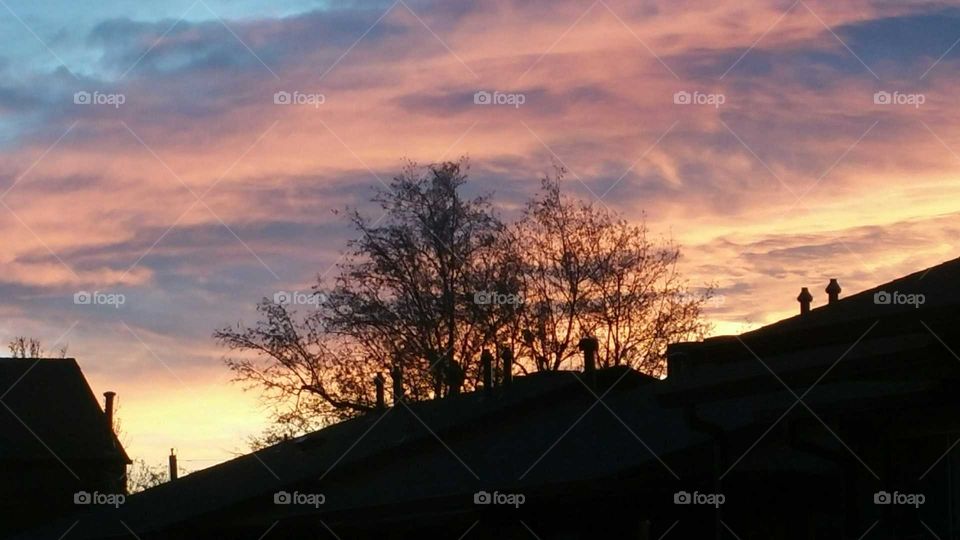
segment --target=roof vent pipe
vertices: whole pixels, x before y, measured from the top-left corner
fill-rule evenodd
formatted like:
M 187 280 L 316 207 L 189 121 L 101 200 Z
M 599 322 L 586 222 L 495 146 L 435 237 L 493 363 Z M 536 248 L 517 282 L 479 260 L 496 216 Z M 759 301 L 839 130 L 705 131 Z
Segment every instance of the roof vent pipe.
M 800 304 L 800 314 L 805 315 L 809 313 L 811 304 L 813 297 L 809 291 L 807 287 L 803 287 L 797 299 Z
M 492 372 L 493 356 L 488 349 L 483 349 L 481 353 L 482 385 L 486 394 L 490 394 L 493 389 L 492 378 L 493 380 Z
M 832 304 L 833 303 L 839 300 L 839 296 L 842 290 L 836 278 L 831 278 L 828 285 L 825 290 L 828 295 L 828 303 Z
M 595 382 L 596 362 L 596 357 L 599 347 L 599 342 L 596 337 L 588 336 L 581 339 L 578 344 L 578 348 L 583 352 L 583 370 L 588 382 L 593 386 Z
M 589 336 L 581 339 L 578 344 L 578 348 L 583 351 L 584 367 L 583 369 L 585 373 L 591 373 L 595 371 L 596 367 L 596 355 L 599 348 L 599 342 L 597 338 Z
M 178 472 L 177 457 L 175 453 L 175 449 L 171 448 L 171 452 L 168 460 L 169 462 L 169 473 L 170 481 L 175 481 L 178 477 Z
M 502 381 L 504 386 L 509 385 L 512 381 L 512 366 L 514 357 L 512 348 L 507 347 L 503 347 L 500 354 L 502 361 Z
M 379 411 L 385 408 L 384 383 L 384 377 L 378 373 L 374 379 L 375 388 L 376 394 L 376 407 Z
M 391 373 L 392 379 L 392 383 L 393 399 L 394 405 L 398 405 L 403 399 L 404 394 L 403 383 L 402 368 L 398 365 L 393 368 Z

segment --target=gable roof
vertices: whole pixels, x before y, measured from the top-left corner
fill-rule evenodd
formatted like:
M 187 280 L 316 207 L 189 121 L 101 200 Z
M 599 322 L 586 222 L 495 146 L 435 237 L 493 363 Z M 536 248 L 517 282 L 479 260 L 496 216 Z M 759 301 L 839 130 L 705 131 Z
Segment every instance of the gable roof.
M 31 358 L 0 358 L 0 460 L 33 461 L 56 461 L 121 460 L 129 464 L 129 458 L 108 425 L 106 416 L 83 375 L 75 359 Z

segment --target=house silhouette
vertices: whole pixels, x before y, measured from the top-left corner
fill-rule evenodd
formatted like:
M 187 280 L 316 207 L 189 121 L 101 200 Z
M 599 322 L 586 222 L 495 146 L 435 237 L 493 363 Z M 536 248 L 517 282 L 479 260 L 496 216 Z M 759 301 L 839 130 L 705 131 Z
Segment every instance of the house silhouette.
M 81 501 L 84 493 L 125 493 L 126 466 L 131 462 L 113 432 L 109 416 L 99 405 L 75 360 L 71 358 L 0 358 L 0 517 L 0 536 L 31 526 L 37 525 L 76 511 L 75 497 L 79 492 Z
M 798 315 L 737 336 L 723 336 L 668 347 L 668 377 L 662 381 L 622 367 L 576 372 L 550 372 L 518 377 L 494 387 L 433 402 L 398 404 L 194 473 L 133 496 L 121 508 L 106 508 L 31 531 L 21 538 L 58 539 L 69 527 L 71 539 L 170 538 L 417 538 L 773 538 L 920 538 L 933 532 L 942 539 L 960 534 L 960 463 L 952 450 L 960 438 L 960 356 L 960 263 L 959 258 L 845 298 L 837 282 L 824 283 L 826 295 L 801 294 Z

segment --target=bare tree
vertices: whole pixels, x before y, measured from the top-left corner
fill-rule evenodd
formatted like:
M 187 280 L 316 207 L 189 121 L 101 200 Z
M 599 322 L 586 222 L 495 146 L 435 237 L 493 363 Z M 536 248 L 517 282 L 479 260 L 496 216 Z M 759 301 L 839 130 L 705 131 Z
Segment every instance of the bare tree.
M 30 338 L 23 336 L 17 336 L 9 341 L 8 346 L 12 357 L 17 358 L 42 358 L 47 357 L 47 353 L 43 348 L 40 340 L 36 338 Z M 54 352 L 57 358 L 65 358 L 67 353 L 67 345 L 63 345 Z
M 601 342 L 600 366 L 626 365 L 651 374 L 662 375 L 665 364 L 664 353 L 668 342 L 702 337 L 707 329 L 701 318 L 701 308 L 713 293 L 710 287 L 698 294 L 691 292 L 676 270 L 681 251 L 672 241 L 650 241 L 645 223 L 632 224 L 603 206 L 576 201 L 564 195 L 560 188 L 565 170 L 558 168 L 554 176 L 542 179 L 541 192 L 529 202 L 524 217 L 513 231 L 514 243 L 523 253 L 524 261 L 521 266 L 524 308 L 521 314 L 521 357 L 538 370 L 555 370 L 568 367 L 578 354 L 577 345 L 582 336 L 594 334 Z
M 127 493 L 134 494 L 159 485 L 169 480 L 169 474 L 166 468 L 162 465 L 150 465 L 145 460 L 137 459 L 128 467 L 127 478 Z
M 260 390 L 266 403 L 273 407 L 276 422 L 282 426 L 293 426 L 293 432 L 307 431 L 327 419 L 344 418 L 372 410 L 374 405 L 372 392 L 368 388 L 377 366 L 370 359 L 357 353 L 357 346 L 329 331 L 331 315 L 325 308 L 301 316 L 288 306 L 265 299 L 257 306 L 261 318 L 253 328 L 240 324 L 215 331 L 215 338 L 229 348 L 242 354 L 225 358 L 225 363 L 234 374 L 235 379 Z M 290 430 L 282 429 L 275 434 L 268 436 L 268 441 L 274 441 Z
M 214 338 L 240 355 L 225 359 L 237 379 L 263 390 L 275 409 L 278 423 L 305 428 L 320 417 L 343 418 L 374 409 L 372 377 L 399 367 L 403 369 L 405 393 L 413 400 L 437 398 L 472 387 L 479 376 L 477 365 L 479 349 L 492 338 L 489 324 L 490 310 L 476 309 L 475 295 L 495 273 L 493 263 L 503 227 L 486 197 L 464 198 L 460 190 L 466 180 L 467 162 L 459 161 L 419 168 L 412 164 L 393 180 L 388 189 L 379 189 L 372 199 L 384 210 L 384 217 L 374 221 L 354 210 L 347 215 L 360 237 L 349 243 L 331 288 L 319 282 L 314 291 L 323 306 L 301 317 L 288 307 L 264 300 L 258 308 L 263 319 L 254 327 L 239 325 L 218 330 Z
M 520 356 L 532 361 L 534 369 L 541 371 L 558 369 L 577 354 L 577 344 L 582 334 L 588 312 L 593 307 L 589 304 L 592 284 L 600 270 L 599 262 L 592 256 L 597 248 L 590 243 L 596 241 L 601 224 L 597 222 L 599 215 L 586 205 L 565 199 L 561 196 L 559 185 L 564 170 L 558 168 L 555 179 L 543 178 L 541 192 L 528 202 L 524 217 L 514 229 L 514 243 L 524 255 L 521 269 L 524 309 L 521 314 L 521 342 L 523 346 Z
M 333 302 L 340 307 L 331 325 L 335 332 L 358 338 L 365 355 L 378 358 L 381 365 L 390 366 L 398 362 L 422 383 L 430 382 L 426 388 L 413 388 L 419 395 L 437 397 L 458 392 L 464 384 L 472 357 L 485 336 L 485 327 L 477 319 L 479 313 L 471 308 L 477 288 L 486 277 L 482 269 L 484 259 L 496 257 L 494 249 L 502 227 L 486 197 L 466 199 L 459 192 L 466 179 L 466 163 L 462 161 L 430 166 L 422 174 L 412 165 L 394 179 L 389 190 L 379 190 L 374 199 L 387 214 L 375 224 L 355 211 L 350 218 L 361 237 L 352 242 L 332 295 Z
M 373 377 L 401 368 L 406 400 L 437 399 L 475 388 L 481 378 L 479 359 L 482 349 L 511 348 L 519 371 L 556 370 L 571 367 L 580 338 L 594 334 L 602 343 L 600 365 L 627 365 L 654 374 L 662 373 L 667 342 L 703 335 L 700 308 L 709 294 L 692 295 L 676 270 L 680 249 L 670 241 L 649 241 L 645 225 L 633 225 L 603 208 L 573 200 L 559 191 L 563 171 L 543 180 L 542 189 L 528 204 L 522 220 L 510 227 L 503 225 L 487 197 L 465 198 L 462 193 L 468 165 L 462 160 L 419 168 L 411 164 L 384 189 L 377 190 L 373 198 L 384 214 L 374 221 L 354 209 L 346 215 L 360 237 L 349 243 L 330 286 L 319 278 L 313 291 L 317 306 L 299 314 L 292 306 L 265 299 L 258 305 L 260 320 L 253 326 L 237 325 L 216 330 L 214 337 L 232 352 L 224 359 L 236 380 L 260 391 L 275 417 L 275 426 L 250 442 L 259 448 L 312 430 L 328 422 L 375 410 Z
M 170 481 L 169 466 L 165 464 L 155 464 L 151 465 L 142 459 L 135 459 L 132 464 L 128 466 L 127 479 L 127 494 L 135 494 Z M 178 467 L 178 476 L 183 476 L 189 472 L 183 467 Z

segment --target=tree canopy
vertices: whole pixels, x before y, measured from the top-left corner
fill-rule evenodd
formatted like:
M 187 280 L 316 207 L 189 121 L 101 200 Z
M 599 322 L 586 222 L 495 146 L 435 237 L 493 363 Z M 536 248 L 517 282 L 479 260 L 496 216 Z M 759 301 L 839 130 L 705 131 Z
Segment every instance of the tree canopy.
M 599 366 L 625 365 L 658 376 L 664 374 L 666 346 L 669 342 L 702 337 L 707 328 L 700 311 L 713 292 L 709 286 L 693 292 L 676 269 L 681 249 L 668 239 L 651 239 L 645 223 L 631 223 L 602 204 L 576 200 L 562 192 L 563 168 L 544 178 L 516 221 L 505 223 L 488 195 L 466 198 L 463 193 L 468 171 L 466 160 L 419 167 L 411 163 L 371 198 L 383 212 L 374 219 L 354 209 L 344 215 L 359 237 L 348 243 L 332 279 L 317 278 L 307 311 L 280 298 L 265 298 L 256 306 L 261 317 L 252 327 L 240 323 L 217 330 L 213 336 L 230 351 L 224 361 L 237 380 L 259 391 L 275 411 L 276 425 L 254 444 L 261 445 L 314 429 L 326 423 L 375 409 L 374 376 L 402 370 L 404 400 L 436 399 L 478 387 L 482 380 L 480 357 L 483 350 L 511 351 L 518 373 L 577 368 L 577 344 L 584 335 L 599 339 Z

